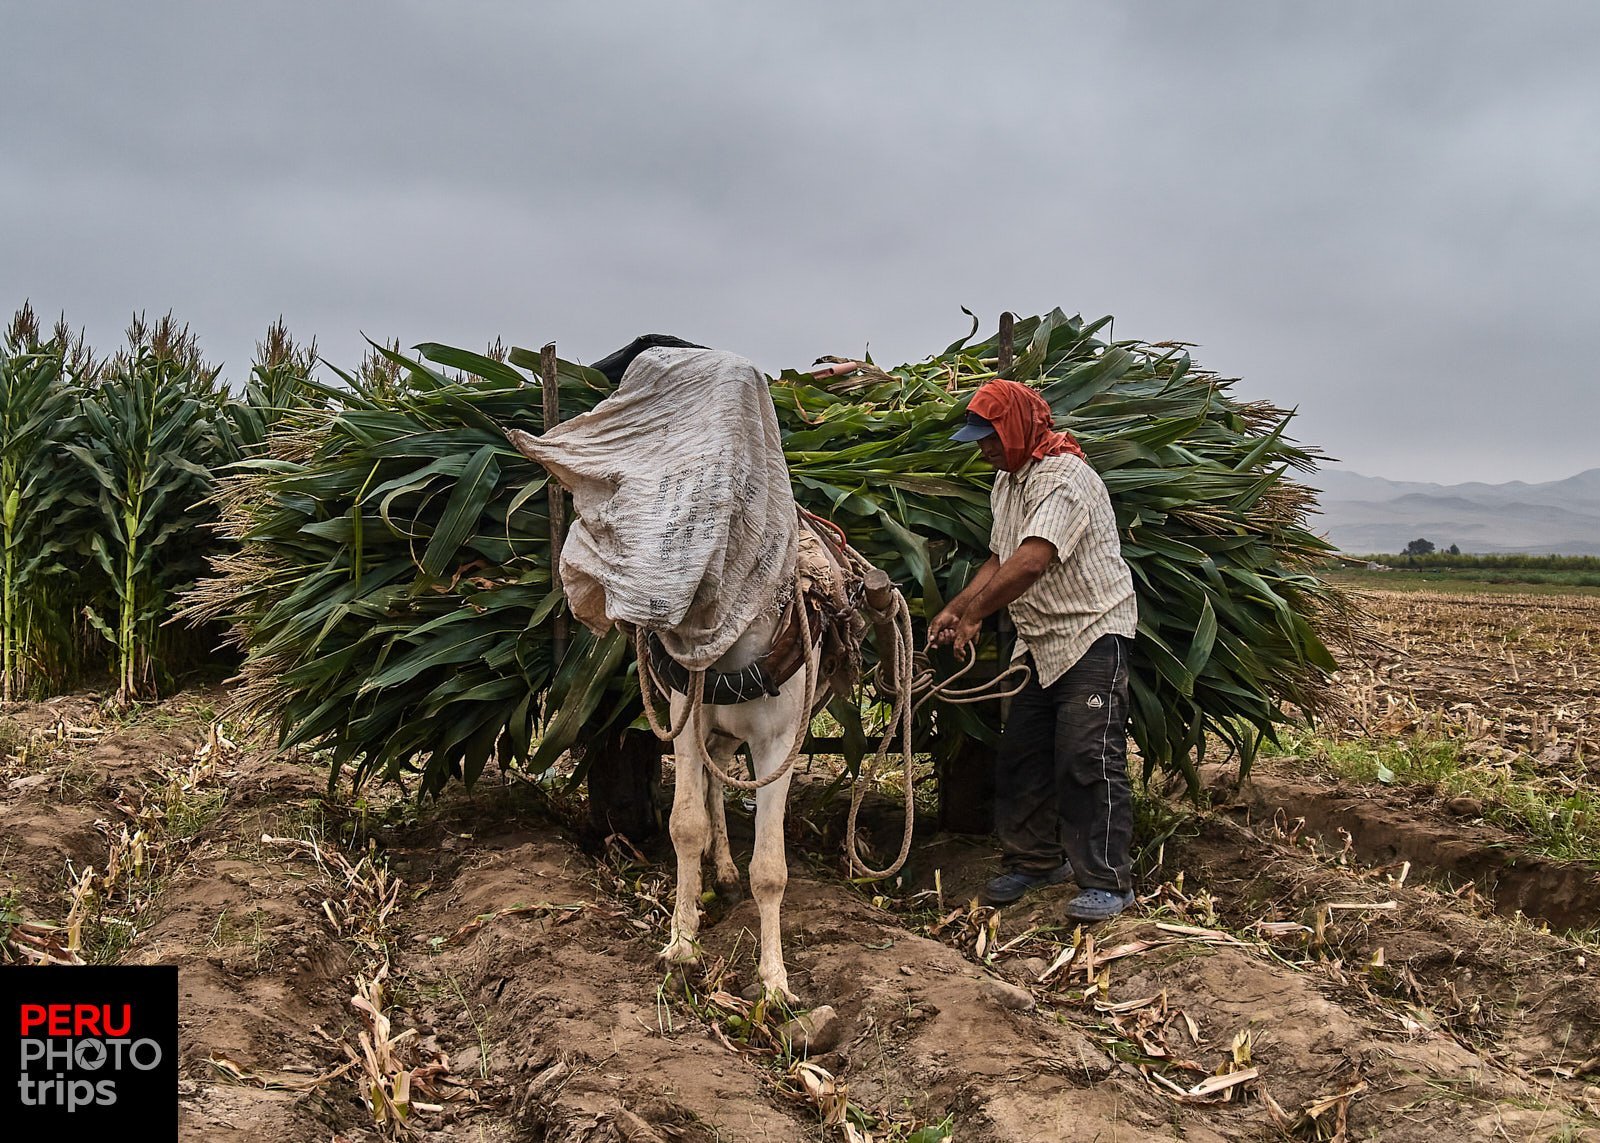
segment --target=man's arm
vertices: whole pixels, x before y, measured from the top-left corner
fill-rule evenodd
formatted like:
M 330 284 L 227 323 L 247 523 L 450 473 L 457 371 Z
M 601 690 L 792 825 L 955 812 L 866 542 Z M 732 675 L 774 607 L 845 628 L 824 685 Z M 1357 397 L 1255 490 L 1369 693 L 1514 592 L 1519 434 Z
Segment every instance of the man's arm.
M 984 619 L 1017 599 L 1040 578 L 1056 558 L 1056 545 L 1040 536 L 1026 537 L 1010 558 L 1003 562 L 993 555 L 970 585 L 938 615 L 930 626 L 929 637 L 931 644 L 947 644 L 961 650 L 975 639 Z

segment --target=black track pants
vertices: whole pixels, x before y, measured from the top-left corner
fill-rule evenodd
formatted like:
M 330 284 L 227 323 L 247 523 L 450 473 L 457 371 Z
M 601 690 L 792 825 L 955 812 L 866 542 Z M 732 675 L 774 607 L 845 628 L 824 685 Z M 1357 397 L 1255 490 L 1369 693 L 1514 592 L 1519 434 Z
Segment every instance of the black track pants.
M 1012 700 L 997 760 L 996 791 L 996 826 L 1006 867 L 1034 872 L 1052 870 L 1069 858 L 1080 887 L 1124 891 L 1132 888 L 1131 847 L 1132 821 L 1131 792 L 1126 770 L 1128 703 L 1128 651 L 1131 640 L 1115 634 L 1099 638 L 1077 663 L 1047 688 L 1039 685 L 1036 675 Z

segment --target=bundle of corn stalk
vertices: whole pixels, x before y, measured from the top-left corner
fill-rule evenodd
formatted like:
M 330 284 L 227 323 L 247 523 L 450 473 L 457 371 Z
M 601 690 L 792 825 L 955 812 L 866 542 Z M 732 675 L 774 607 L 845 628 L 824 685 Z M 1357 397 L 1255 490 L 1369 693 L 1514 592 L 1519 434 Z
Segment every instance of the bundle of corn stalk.
M 190 599 L 190 617 L 228 620 L 246 653 L 241 704 L 278 722 L 284 744 L 325 747 L 334 772 L 415 782 L 421 793 L 435 793 L 455 775 L 472 782 L 492 756 L 537 773 L 578 742 L 631 723 L 641 712 L 623 633 L 575 632 L 559 662 L 552 655 L 551 622 L 563 600 L 552 583 L 545 472 L 509 447 L 503 428 L 538 429 L 542 396 L 535 353 L 481 354 L 425 343 L 413 358 L 382 348 L 321 407 L 299 409 L 276 428 L 261 458 L 244 462 L 222 491 L 224 530 L 238 544 Z M 1291 415 L 1266 403 L 1236 400 L 1227 380 L 1194 367 L 1183 344 L 1099 340 L 1110 319 L 1087 323 L 1058 311 L 1015 324 L 1019 354 L 1005 375 L 1037 387 L 1109 486 L 1139 596 L 1140 622 L 1132 666 L 1133 731 L 1148 770 L 1177 768 L 1193 787 L 1209 734 L 1230 743 L 1245 767 L 1278 722 L 1319 711 L 1330 701 L 1331 645 L 1360 626 L 1349 600 L 1310 570 L 1331 549 L 1305 526 L 1314 495 L 1287 475 L 1314 467 L 1315 454 L 1285 436 Z M 828 377 L 788 371 L 771 383 L 798 500 L 842 526 L 855 546 L 904 587 L 924 620 L 987 558 L 989 472 L 972 448 L 948 440 L 974 387 L 997 375 L 998 339 L 972 343 L 970 335 L 922 362 L 885 371 L 867 362 Z M 995 711 L 935 705 L 926 715 L 936 751 L 952 751 L 966 734 L 992 739 Z M 601 374 L 564 361 L 557 372 L 562 419 L 594 406 L 610 389 Z M 863 703 L 834 704 L 852 755 L 864 745 Z

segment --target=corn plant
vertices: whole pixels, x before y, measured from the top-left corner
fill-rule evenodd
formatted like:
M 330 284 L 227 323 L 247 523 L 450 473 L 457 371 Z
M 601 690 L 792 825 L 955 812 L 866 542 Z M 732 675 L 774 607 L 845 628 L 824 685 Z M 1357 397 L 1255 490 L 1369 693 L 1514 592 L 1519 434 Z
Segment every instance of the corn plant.
M 212 470 L 235 459 L 230 433 L 223 421 L 224 391 L 216 384 L 216 370 L 202 361 L 195 339 L 169 315 L 150 327 L 138 317 L 128 331 L 128 347 L 112 359 L 81 399 L 81 430 L 66 448 L 93 480 L 95 528 L 86 544 L 101 581 L 83 612 L 110 646 L 117 681 L 116 698 L 122 704 L 153 693 L 157 686 L 158 634 L 176 593 L 203 572 L 215 510 L 203 503 L 214 489 Z
M 74 655 L 70 600 L 75 578 L 68 553 L 77 544 L 84 503 L 80 483 L 67 464 L 62 442 L 71 429 L 76 406 L 73 375 L 91 368 L 80 336 L 74 340 L 62 324 L 48 340 L 41 337 L 37 317 L 27 304 L 16 314 L 0 344 L 0 544 L 4 544 L 0 586 L 0 677 L 6 702 L 42 685 L 63 685 Z
M 552 662 L 547 621 L 563 603 L 550 584 L 542 471 L 504 445 L 503 427 L 537 428 L 540 387 L 496 358 L 429 343 L 413 358 L 383 349 L 315 423 L 275 441 L 266 458 L 244 463 L 224 494 L 228 532 L 241 547 L 192 600 L 189 615 L 231 621 L 246 652 L 244 704 L 280 719 L 285 742 L 325 744 L 336 771 L 353 764 L 356 777 L 419 778 L 420 791 L 434 793 L 455 774 L 471 782 L 492 753 L 536 771 L 600 726 L 628 725 L 640 711 L 623 637 L 579 632 L 560 664 Z M 1245 765 L 1289 712 L 1314 713 L 1330 700 L 1331 644 L 1360 635 L 1360 618 L 1345 596 L 1310 571 L 1330 549 L 1304 526 L 1313 494 L 1287 476 L 1316 458 L 1289 440 L 1287 412 L 1231 397 L 1230 382 L 1195 367 L 1183 346 L 1097 339 L 1110 319 L 1089 324 L 1058 312 L 1016 323 L 1021 352 L 1008 375 L 1039 388 L 1110 487 L 1139 598 L 1140 620 L 1133 661 L 1133 731 L 1149 769 L 1175 767 L 1193 785 L 1209 733 L 1228 741 Z M 786 372 L 772 386 L 798 500 L 844 527 L 854 545 L 908 589 L 920 616 L 929 617 L 987 556 L 989 472 L 971 448 L 948 441 L 974 387 L 996 374 L 997 341 L 971 342 L 974 331 L 928 360 L 886 371 L 871 365 L 832 383 Z M 931 712 L 936 750 L 953 749 L 964 735 L 994 736 L 993 712 L 952 706 Z M 593 407 L 607 389 L 595 372 L 562 363 L 562 417 Z M 865 739 L 858 706 L 834 705 L 856 757 Z M 514 348 L 510 362 L 531 368 L 538 356 Z
M 225 405 L 227 420 L 232 429 L 234 440 L 233 450 L 241 456 L 263 453 L 269 435 L 299 410 L 318 400 L 317 388 L 309 383 L 317 356 L 315 342 L 305 347 L 296 346 L 281 316 L 268 330 L 263 340 L 257 343 L 255 356 L 242 400 L 228 400 Z

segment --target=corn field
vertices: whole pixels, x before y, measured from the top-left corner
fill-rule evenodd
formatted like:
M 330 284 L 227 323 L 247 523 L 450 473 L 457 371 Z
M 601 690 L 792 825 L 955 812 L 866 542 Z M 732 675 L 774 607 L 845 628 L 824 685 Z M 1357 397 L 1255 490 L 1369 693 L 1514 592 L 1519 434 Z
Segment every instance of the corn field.
M 378 346 L 335 386 L 313 381 L 314 348 L 297 348 L 280 321 L 260 344 L 242 395 L 228 392 L 184 325 L 135 319 L 122 349 L 99 361 L 61 324 L 47 336 L 26 306 L 8 327 L 0 360 L 0 494 L 4 494 L 3 681 L 9 699 L 107 679 L 119 704 L 154 696 L 180 672 L 214 655 L 226 627 L 244 657 L 239 703 L 274 723 L 284 744 L 325 748 L 331 766 L 436 792 L 454 777 L 472 782 L 491 758 L 538 773 L 567 751 L 624 732 L 642 713 L 623 634 L 576 631 L 558 658 L 550 631 L 564 601 L 552 578 L 545 473 L 506 444 L 506 427 L 539 428 L 538 356 L 523 350 Z M 1090 324 L 1057 311 L 1016 323 L 1020 353 L 1006 375 L 1036 386 L 1109 485 L 1141 606 L 1132 675 L 1133 731 L 1148 769 L 1175 768 L 1194 786 L 1208 740 L 1222 739 L 1245 765 L 1285 718 L 1315 713 L 1331 699 L 1332 647 L 1358 636 L 1361 620 L 1345 594 L 1312 572 L 1330 549 L 1305 528 L 1312 494 L 1287 474 L 1314 466 L 1315 454 L 1289 440 L 1287 412 L 1231 396 L 1231 382 L 1196 367 L 1183 344 L 1100 340 L 1109 318 Z M 923 361 L 886 371 L 870 363 L 842 378 L 787 371 L 771 383 L 798 500 L 843 527 L 855 546 L 905 588 L 920 621 L 933 614 L 987 556 L 989 474 L 973 450 L 947 440 L 973 388 L 998 374 L 998 339 L 977 340 L 970 334 Z M 919 728 L 937 757 L 952 758 L 966 740 L 996 738 L 994 710 L 935 706 Z M 611 387 L 596 371 L 562 361 L 558 396 L 563 420 L 594 406 Z M 852 763 L 881 728 L 871 694 L 832 707 Z
M 135 317 L 122 350 L 98 361 L 62 321 L 47 335 L 26 304 L 8 324 L 0 350 L 0 479 L 4 550 L 0 605 L 0 674 L 5 700 L 40 696 L 109 679 L 116 703 L 152 698 L 180 672 L 205 660 L 220 641 L 218 631 L 170 624 L 179 597 L 221 552 L 212 497 L 221 470 L 260 451 L 279 416 L 309 398 L 306 389 L 315 350 L 297 348 L 280 322 L 267 332 L 242 399 L 229 393 L 202 357 L 195 337 L 169 315 L 153 323 Z

